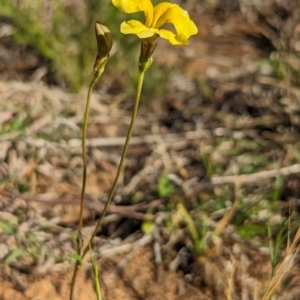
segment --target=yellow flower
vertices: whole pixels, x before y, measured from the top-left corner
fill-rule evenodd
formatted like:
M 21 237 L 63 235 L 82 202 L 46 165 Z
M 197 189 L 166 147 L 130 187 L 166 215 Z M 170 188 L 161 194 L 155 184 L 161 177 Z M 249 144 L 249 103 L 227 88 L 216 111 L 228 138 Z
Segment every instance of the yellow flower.
M 179 5 L 165 2 L 153 6 L 150 0 L 112 0 L 113 5 L 123 12 L 128 13 L 133 13 L 143 11 L 145 16 L 145 22 L 144 24 L 136 20 L 130 20 L 121 24 L 121 32 L 125 34 L 135 34 L 142 39 L 148 39 L 152 41 L 159 36 L 167 40 L 174 45 L 184 45 L 188 44 L 188 39 L 191 35 L 195 35 L 198 31 L 196 25 L 190 18 L 188 13 L 182 9 Z M 171 24 L 175 27 L 176 34 L 169 30 L 161 28 L 165 24 Z

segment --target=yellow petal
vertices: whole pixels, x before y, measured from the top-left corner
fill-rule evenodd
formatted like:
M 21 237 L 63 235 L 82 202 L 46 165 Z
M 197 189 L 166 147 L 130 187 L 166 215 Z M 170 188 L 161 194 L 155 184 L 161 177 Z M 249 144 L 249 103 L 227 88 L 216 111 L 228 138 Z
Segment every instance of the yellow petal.
M 153 11 L 153 15 L 154 15 L 152 20 L 151 27 L 155 28 L 159 28 L 165 24 L 166 22 L 165 15 L 171 7 L 172 8 L 175 4 L 163 2 L 155 6 Z
M 129 20 L 131 21 L 123 22 L 121 25 L 121 32 L 124 34 L 136 34 L 138 37 L 142 39 L 151 37 L 152 36 L 156 33 L 155 32 L 153 29 L 147 27 L 139 21 L 135 20 Z
M 187 45 L 188 43 L 188 41 L 186 37 L 181 37 L 181 38 L 169 30 L 163 29 L 155 29 L 155 32 L 162 38 L 166 39 L 173 45 Z
M 155 6 L 153 12 L 154 16 L 152 22 L 151 27 L 157 28 L 161 28 L 165 23 L 173 24 L 177 33 L 177 38 L 179 43 L 183 44 L 187 44 L 187 39 L 192 35 L 196 35 L 198 31 L 194 22 L 190 19 L 189 14 L 176 4 L 173 4 L 164 2 Z
M 145 15 L 145 24 L 149 26 L 151 24 L 153 15 L 153 6 L 150 0 L 112 0 L 113 5 L 119 9 L 121 11 L 127 13 L 135 13 L 141 11 L 143 11 Z

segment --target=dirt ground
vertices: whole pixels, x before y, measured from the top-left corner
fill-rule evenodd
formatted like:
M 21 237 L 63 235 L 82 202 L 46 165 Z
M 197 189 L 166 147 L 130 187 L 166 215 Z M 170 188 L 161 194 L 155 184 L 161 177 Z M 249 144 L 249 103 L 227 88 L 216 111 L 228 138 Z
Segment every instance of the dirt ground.
M 247 239 L 238 234 L 237 225 L 248 207 L 260 204 L 260 209 L 242 224 L 266 223 L 272 219 L 274 224 L 286 214 L 292 203 L 299 203 L 300 161 L 299 77 L 300 61 L 298 55 L 300 39 L 300 5 L 295 1 L 270 1 L 266 4 L 248 4 L 244 1 L 233 1 L 231 5 L 219 3 L 206 10 L 196 1 L 186 1 L 187 8 L 198 25 L 199 34 L 191 39 L 188 47 L 173 48 L 161 40 L 154 55 L 154 64 L 172 71 L 164 94 L 141 103 L 135 131 L 120 184 L 101 230 L 95 239 L 93 247 L 98 261 L 103 300 L 150 299 L 220 300 L 225 299 L 263 299 L 272 277 L 268 238 L 258 235 Z M 72 234 L 77 232 L 82 170 L 80 128 L 86 91 L 74 94 L 44 80 L 34 80 L 36 72 L 44 65 L 30 51 L 20 54 L 17 43 L 14 50 L 2 48 L 2 53 L 10 53 L 9 62 L 0 55 L 0 123 L 2 130 L 0 139 L 0 300 L 39 299 L 68 299 L 71 278 L 74 266 L 69 254 L 76 252 L 76 245 Z M 87 238 L 91 233 L 113 181 L 130 118 L 131 99 L 116 99 L 114 90 L 123 89 L 119 76 L 111 76 L 93 93 L 88 138 L 88 172 L 83 237 Z M 282 250 L 282 272 L 284 279 L 274 290 L 275 299 L 296 300 L 300 292 L 298 283 L 300 271 L 298 257 L 292 253 L 288 257 Z M 197 252 L 186 220 L 176 204 L 181 200 L 195 222 L 205 217 L 207 231 L 205 251 Z M 86 258 L 76 283 L 75 299 L 87 300 L 96 298 L 93 285 L 93 276 L 90 260 Z M 264 207 L 273 191 L 279 175 L 281 184 L 278 206 L 271 215 Z M 175 187 L 176 192 L 161 196 L 157 186 L 162 174 L 167 174 Z M 202 214 L 195 205 L 200 198 L 206 203 L 208 215 Z M 223 197 L 229 207 L 215 210 L 215 202 Z M 289 67 L 290 73 L 285 77 L 281 76 L 282 65 Z M 153 226 L 151 231 L 143 230 L 150 222 Z M 14 130 L 4 132 L 5 126 L 13 126 Z M 258 148 L 245 142 L 257 141 Z M 240 209 L 244 202 L 252 205 Z

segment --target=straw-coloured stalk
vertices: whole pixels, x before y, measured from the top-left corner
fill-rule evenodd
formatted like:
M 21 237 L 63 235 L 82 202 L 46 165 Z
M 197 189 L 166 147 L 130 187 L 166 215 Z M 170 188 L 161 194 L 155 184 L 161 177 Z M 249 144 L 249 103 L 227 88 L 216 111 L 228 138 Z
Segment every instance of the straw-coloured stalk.
M 73 300 L 73 298 L 75 283 L 78 271 L 81 265 L 81 261 L 84 256 L 81 252 L 83 244 L 81 232 L 82 232 L 83 222 L 83 216 L 84 198 L 86 186 L 87 168 L 86 145 L 86 141 L 88 121 L 89 114 L 90 108 L 91 95 L 95 84 L 98 80 L 104 71 L 107 62 L 109 57 L 109 54 L 113 44 L 111 34 L 108 28 L 100 23 L 96 21 L 95 27 L 95 31 L 97 42 L 98 49 L 96 58 L 94 66 L 94 77 L 89 87 L 87 98 L 86 106 L 83 123 L 82 136 L 82 148 L 83 170 L 83 175 L 81 195 L 80 205 L 79 222 L 77 242 L 77 257 L 81 259 L 77 259 L 72 279 L 70 291 L 70 300 Z

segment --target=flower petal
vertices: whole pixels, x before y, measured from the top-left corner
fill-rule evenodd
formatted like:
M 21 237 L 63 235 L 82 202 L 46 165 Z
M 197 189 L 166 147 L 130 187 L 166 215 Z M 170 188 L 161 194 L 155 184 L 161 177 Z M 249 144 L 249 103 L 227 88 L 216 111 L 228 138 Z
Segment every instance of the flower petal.
M 123 22 L 121 25 L 121 32 L 124 34 L 135 34 L 140 38 L 142 39 L 151 37 L 152 36 L 156 33 L 155 32 L 153 29 L 149 28 L 143 24 L 139 21 L 135 20 L 129 20 L 131 21 Z
M 152 20 L 151 27 L 158 28 L 159 28 L 165 24 L 166 22 L 164 16 L 168 11 L 171 7 L 172 8 L 175 4 L 164 2 L 155 6 L 153 12 L 154 16 Z
M 172 32 L 172 31 L 164 29 L 155 29 L 155 32 L 162 38 L 166 39 L 173 45 L 187 45 L 188 43 L 188 41 L 186 37 L 181 37 L 181 38 L 177 35 Z
M 149 26 L 151 24 L 153 15 L 153 6 L 150 0 L 112 0 L 113 5 L 119 9 L 121 11 L 127 13 L 135 13 L 141 11 L 143 11 L 145 15 L 145 24 Z
M 154 16 L 152 22 L 151 27 L 158 28 L 158 29 L 167 23 L 173 24 L 177 33 L 177 39 L 180 44 L 186 44 L 189 37 L 193 35 L 197 34 L 198 30 L 194 22 L 190 19 L 189 14 L 176 4 L 164 2 L 155 6 L 153 12 Z

